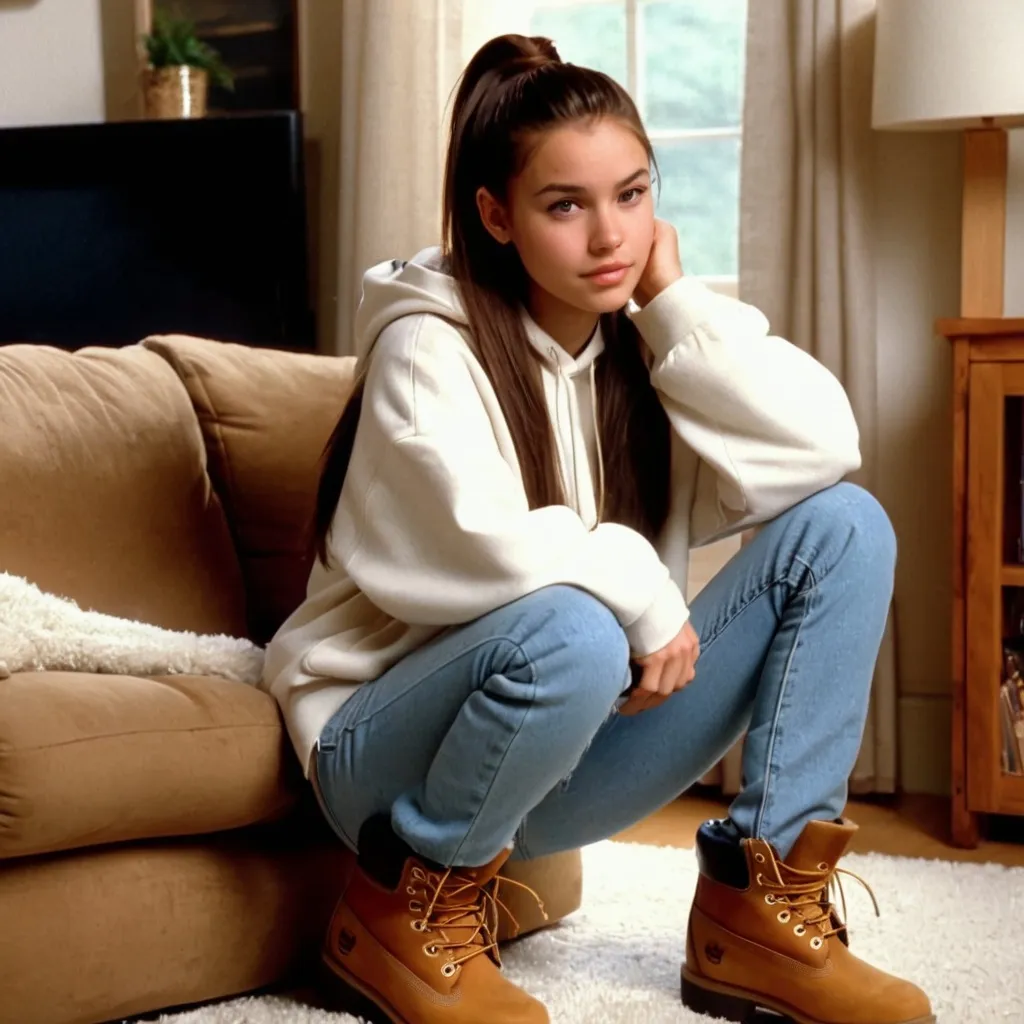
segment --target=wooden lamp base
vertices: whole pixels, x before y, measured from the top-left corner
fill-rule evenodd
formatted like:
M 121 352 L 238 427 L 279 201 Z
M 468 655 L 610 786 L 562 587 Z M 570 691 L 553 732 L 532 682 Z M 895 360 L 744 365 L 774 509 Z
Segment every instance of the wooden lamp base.
M 1003 316 L 1004 264 L 1007 194 L 1008 137 L 1006 130 L 1000 127 L 981 127 L 964 131 L 961 275 L 961 318 Z

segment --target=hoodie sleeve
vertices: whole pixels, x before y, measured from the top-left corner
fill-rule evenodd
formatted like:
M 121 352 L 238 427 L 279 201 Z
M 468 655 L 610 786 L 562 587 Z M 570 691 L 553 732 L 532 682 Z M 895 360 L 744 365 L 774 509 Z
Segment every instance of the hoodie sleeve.
M 808 496 L 835 483 L 860 466 L 858 431 L 848 399 L 838 380 L 812 356 L 783 339 L 769 334 L 767 319 L 754 307 L 715 293 L 701 283 L 684 277 L 665 289 L 632 318 L 656 358 L 651 375 L 676 433 L 699 456 L 691 510 L 690 543 L 696 546 L 780 514 Z
M 516 465 L 504 459 L 498 439 L 506 429 L 502 418 L 487 412 L 499 408 L 489 381 L 454 328 L 430 315 L 400 319 L 381 334 L 371 361 L 353 455 L 329 539 L 331 562 L 342 567 L 372 602 L 394 618 L 409 624 L 444 626 L 466 622 L 546 586 L 561 583 L 579 587 L 602 601 L 621 622 L 635 656 L 650 654 L 671 642 L 689 616 L 682 595 L 651 544 L 637 531 L 609 522 L 589 531 L 575 511 L 564 505 L 530 510 Z M 506 432 L 501 443 L 511 445 Z

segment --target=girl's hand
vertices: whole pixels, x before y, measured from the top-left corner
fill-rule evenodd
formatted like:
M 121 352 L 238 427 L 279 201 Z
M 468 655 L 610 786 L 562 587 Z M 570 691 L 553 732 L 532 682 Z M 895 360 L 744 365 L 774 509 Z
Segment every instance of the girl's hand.
M 640 306 L 644 306 L 663 290 L 683 275 L 679 252 L 677 232 L 673 226 L 665 221 L 656 218 L 653 244 L 647 262 L 635 290 L 633 298 Z
M 619 709 L 619 714 L 629 715 L 658 706 L 695 678 L 695 665 L 700 653 L 699 637 L 688 621 L 676 636 L 666 647 L 645 657 L 636 659 L 636 663 L 642 667 L 643 673 L 640 681 Z

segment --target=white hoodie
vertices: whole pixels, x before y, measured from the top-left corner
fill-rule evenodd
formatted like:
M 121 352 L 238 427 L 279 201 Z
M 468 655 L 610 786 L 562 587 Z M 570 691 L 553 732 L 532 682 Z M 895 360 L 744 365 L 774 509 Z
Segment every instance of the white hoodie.
M 635 656 L 650 654 L 672 641 L 689 616 L 683 595 L 690 549 L 771 518 L 859 467 L 858 432 L 846 395 L 837 380 L 812 357 L 769 332 L 762 313 L 683 277 L 632 317 L 655 357 L 652 379 L 673 427 L 670 514 L 656 546 L 625 525 L 597 521 L 604 474 L 597 434 L 593 369 L 605 346 L 599 329 L 575 360 L 523 313 L 529 341 L 542 357 L 542 377 L 567 504 L 529 510 L 514 446 L 492 385 L 476 358 L 455 282 L 445 272 L 438 250 L 430 248 L 408 263 L 389 261 L 368 270 L 356 323 L 357 355 L 368 373 L 355 447 L 328 541 L 332 567 L 313 566 L 305 602 L 285 621 L 268 647 L 263 685 L 277 698 L 304 771 L 322 728 L 350 695 L 435 635 L 551 584 L 572 584 L 596 596 L 618 617 Z

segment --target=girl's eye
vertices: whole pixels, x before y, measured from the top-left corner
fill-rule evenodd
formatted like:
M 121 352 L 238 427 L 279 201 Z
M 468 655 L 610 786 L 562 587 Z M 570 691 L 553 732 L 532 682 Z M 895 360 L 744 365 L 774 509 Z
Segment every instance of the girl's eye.
M 565 214 L 571 213 L 574 206 L 576 205 L 574 201 L 570 199 L 564 199 L 554 203 L 548 208 L 550 212 Z
M 632 187 L 621 194 L 620 200 L 628 204 L 638 201 L 646 189 L 642 187 Z

